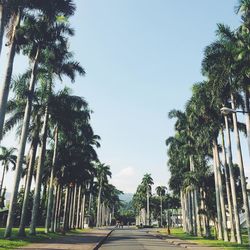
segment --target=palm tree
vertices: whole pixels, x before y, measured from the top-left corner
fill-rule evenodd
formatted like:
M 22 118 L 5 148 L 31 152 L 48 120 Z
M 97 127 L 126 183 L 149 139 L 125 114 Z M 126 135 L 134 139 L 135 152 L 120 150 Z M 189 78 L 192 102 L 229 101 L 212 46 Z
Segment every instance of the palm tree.
M 219 25 L 217 32 L 220 40 L 216 41 L 206 48 L 205 53 L 205 57 L 203 61 L 203 70 L 204 74 L 208 75 L 214 81 L 214 85 L 217 92 L 216 97 L 222 100 L 221 106 L 229 100 L 231 101 L 232 108 L 235 108 L 235 101 L 237 96 L 238 104 L 245 105 L 242 102 L 241 97 L 238 93 L 239 87 L 238 82 L 237 71 L 235 71 L 235 58 L 234 51 L 232 48 L 232 41 L 228 39 L 224 34 L 226 29 L 223 25 Z M 233 117 L 234 132 L 236 137 L 238 158 L 242 180 L 242 190 L 244 203 L 246 214 L 246 219 L 248 227 L 249 243 L 250 241 L 250 221 L 249 206 L 247 197 L 245 176 L 242 158 L 239 136 L 238 126 L 236 114 L 234 114 Z M 238 237 L 237 241 L 240 243 L 241 241 L 238 222 L 236 224 L 236 229 Z M 233 186 L 232 188 L 233 202 L 234 203 L 236 199 Z M 234 204 L 234 207 L 238 206 Z M 234 213 L 237 213 L 236 209 Z M 229 166 L 230 169 L 230 163 Z
M 66 32 L 69 34 L 72 34 L 70 30 L 63 24 L 58 25 L 54 26 L 48 25 L 43 19 L 38 21 L 34 27 L 33 24 L 34 19 L 35 18 L 31 17 L 26 20 L 26 26 L 23 27 L 23 31 L 29 35 L 33 38 L 31 44 L 23 44 L 24 51 L 28 50 L 32 62 L 32 66 L 29 87 L 29 94 L 27 97 L 26 105 L 21 136 L 20 143 L 20 147 L 18 153 L 16 172 L 16 178 L 14 186 L 14 191 L 11 199 L 9 212 L 7 222 L 5 237 L 9 237 L 11 235 L 12 221 L 12 212 L 14 208 L 16 200 L 16 197 L 20 180 L 21 167 L 22 163 L 21 159 L 23 158 L 27 137 L 32 105 L 32 101 L 34 93 L 35 84 L 37 80 L 38 68 L 38 64 L 41 59 L 40 54 L 43 53 L 46 53 L 42 55 L 45 56 L 47 51 L 53 49 L 53 46 L 58 46 L 62 42 L 64 45 L 65 43 L 61 36 Z M 54 45 L 57 40 L 59 44 Z M 46 126 L 44 126 L 44 133 L 46 130 Z M 44 124 L 47 124 L 46 118 Z M 46 140 L 42 141 L 46 143 Z M 31 30 L 28 28 L 31 27 Z
M 14 170 L 16 165 L 16 155 L 14 155 L 14 152 L 17 150 L 14 148 L 9 148 L 9 149 L 5 147 L 1 147 L 0 161 L 2 162 L 3 169 L 1 182 L 0 185 L 0 196 L 1 198 L 3 186 L 5 174 L 7 173 L 9 169 L 9 165 L 12 164 L 13 166 L 12 170 Z
M 249 88 L 249 80 L 250 80 L 248 72 L 249 68 L 248 66 L 249 60 L 249 52 L 248 48 L 249 44 L 249 36 L 248 31 L 250 27 L 249 14 L 250 6 L 250 2 L 247 0 L 239 0 L 238 6 L 236 8 L 236 12 L 241 15 L 242 22 L 238 29 L 234 32 L 228 32 L 230 31 L 229 27 L 222 30 L 222 31 L 226 38 L 228 42 L 230 42 L 232 46 L 234 55 L 235 63 L 234 67 L 237 74 L 237 78 L 239 82 L 241 90 L 243 91 L 244 95 L 245 106 L 244 107 L 246 111 L 245 115 L 246 117 L 246 121 L 247 137 L 249 156 L 250 154 L 250 104 L 249 99 L 250 95 Z
M 48 232 L 51 224 L 52 207 L 53 199 L 53 187 L 55 183 L 55 175 L 58 146 L 58 138 L 59 132 L 67 131 L 71 129 L 76 117 L 76 113 L 78 113 L 78 117 L 82 113 L 78 111 L 84 110 L 89 113 L 88 106 L 85 100 L 76 96 L 72 96 L 68 94 L 68 89 L 64 89 L 64 90 L 60 92 L 55 96 L 51 96 L 49 106 L 51 107 L 50 110 L 51 119 L 53 126 L 54 130 L 53 135 L 54 133 L 54 149 L 52 165 L 51 170 L 48 201 L 46 221 L 46 232 Z M 84 118 L 88 119 L 88 113 Z M 78 110 L 75 109 L 76 106 L 78 106 Z
M 35 234 L 36 219 L 38 210 L 40 191 L 41 184 L 40 183 L 43 166 L 42 165 L 44 161 L 45 152 L 46 146 L 47 133 L 48 125 L 49 105 L 52 87 L 53 77 L 56 75 L 60 77 L 64 74 L 70 77 L 71 81 L 75 81 L 76 73 L 82 75 L 85 73 L 84 69 L 80 66 L 78 62 L 71 61 L 71 54 L 64 50 L 58 52 L 57 49 L 54 58 L 48 60 L 47 68 L 49 69 L 49 73 L 48 92 L 47 106 L 46 107 L 44 117 L 44 123 L 42 133 L 42 144 L 38 164 L 38 168 L 36 182 L 35 195 L 33 209 L 31 226 L 30 230 L 30 234 Z
M 29 129 L 29 136 L 28 138 L 31 143 L 28 160 L 28 167 L 26 175 L 25 190 L 20 223 L 19 232 L 19 236 L 25 236 L 25 232 L 24 230 L 26 222 L 27 207 L 29 199 L 30 194 L 30 190 L 33 173 L 37 148 L 40 141 L 39 134 L 41 127 L 41 118 L 43 114 L 44 98 L 46 95 L 46 89 L 42 86 L 41 86 L 35 90 L 35 95 L 36 97 L 32 104 L 33 105 L 32 114 L 32 124 Z M 8 101 L 7 113 L 9 114 L 9 117 L 5 124 L 4 133 L 6 133 L 12 129 L 13 127 L 17 126 L 17 135 L 20 136 L 21 126 L 24 117 L 25 109 L 26 104 L 23 98 L 27 92 L 27 83 L 29 80 L 29 72 L 28 72 L 16 78 L 13 82 L 13 88 L 15 95 L 12 99 Z
M 154 183 L 152 178 L 151 175 L 151 174 L 146 173 L 143 177 L 141 185 L 145 188 L 147 200 L 147 214 L 146 218 L 147 218 L 146 224 L 149 225 L 151 224 L 150 217 L 150 201 L 149 201 L 151 193 L 151 187 Z
M 3 40 L 5 30 L 7 26 L 10 21 L 13 5 L 12 5 L 11 1 L 3 0 L 1 0 L 0 3 L 0 54 L 1 56 Z
M 8 40 L 9 51 L 7 57 L 7 62 L 3 80 L 3 85 L 1 86 L 0 97 L 0 139 L 2 139 L 2 134 L 5 116 L 7 101 L 9 93 L 9 89 L 11 80 L 12 73 L 16 48 L 17 44 L 16 33 L 20 25 L 21 20 L 22 16 L 23 7 L 22 3 L 18 6 L 14 5 L 12 11 L 11 17 L 10 19 L 11 25 L 9 25 L 12 29 L 8 31 L 9 37 L 8 36 L 9 42 Z M 14 0 L 15 4 L 18 2 Z M 3 32 L 3 29 L 0 31 Z
M 225 141 L 223 128 L 222 130 L 221 128 L 222 149 L 223 159 L 223 167 L 224 171 L 226 188 L 228 205 L 229 214 L 231 230 L 230 229 L 231 234 L 231 238 L 230 241 L 232 242 L 236 242 L 235 230 L 234 219 L 233 211 L 231 190 L 228 175 L 228 164 L 226 152 Z
M 160 219 L 161 223 L 160 221 L 161 228 L 163 225 L 163 217 L 162 219 L 163 213 L 162 215 L 163 208 L 163 204 L 162 199 L 163 201 L 163 195 L 164 197 L 167 189 L 167 187 L 163 186 L 157 186 L 156 188 L 156 192 L 157 194 L 160 198 L 160 207 L 161 209 L 160 214 L 161 212 L 160 217 Z
M 186 145 L 186 149 L 185 150 L 188 155 L 188 158 L 190 171 L 195 171 L 195 169 L 193 157 L 195 153 L 195 147 L 194 142 L 195 142 L 194 138 L 192 125 L 190 121 L 192 121 L 192 112 L 187 113 L 189 112 L 184 113 L 180 111 L 174 110 L 173 110 L 169 112 L 169 118 L 177 118 L 176 124 L 175 125 L 176 131 L 178 131 L 182 136 L 184 140 Z M 189 233 L 192 234 L 197 235 L 197 227 L 200 233 L 200 229 L 198 228 L 199 224 L 197 224 L 198 218 L 198 209 L 197 192 L 196 187 L 193 189 L 189 190 L 191 194 L 188 194 L 189 199 L 188 197 L 189 202 L 188 202 L 189 217 L 188 215 L 189 223 L 188 221 L 189 227 L 188 225 Z M 192 110 L 191 107 L 190 110 Z
M 107 184 L 108 180 L 108 177 L 111 177 L 110 166 L 108 165 L 103 164 L 99 163 L 96 167 L 97 181 L 99 189 L 98 191 L 97 208 L 96 222 L 96 226 L 99 227 L 101 226 L 101 211 L 102 194 L 104 185 Z
M 8 37 L 8 42 L 9 50 L 7 58 L 7 65 L 4 73 L 3 84 L 0 93 L 0 139 L 2 139 L 2 135 L 5 117 L 7 101 L 8 100 L 9 90 L 12 74 L 15 54 L 17 49 L 18 44 L 20 40 L 22 41 L 24 37 L 17 37 L 17 31 L 19 31 L 21 20 L 26 16 L 30 17 L 30 11 L 34 10 L 38 10 L 43 12 L 47 18 L 47 22 L 51 23 L 55 21 L 59 16 L 64 16 L 66 18 L 74 14 L 75 6 L 72 0 L 54 0 L 53 3 L 49 0 L 44 1 L 18 0 L 9 0 L 8 2 L 11 7 L 7 9 L 11 11 L 8 14 L 9 25 L 10 29 L 7 33 Z M 26 35 L 23 33 L 21 32 L 22 35 Z M 35 34 L 40 34 L 36 32 Z

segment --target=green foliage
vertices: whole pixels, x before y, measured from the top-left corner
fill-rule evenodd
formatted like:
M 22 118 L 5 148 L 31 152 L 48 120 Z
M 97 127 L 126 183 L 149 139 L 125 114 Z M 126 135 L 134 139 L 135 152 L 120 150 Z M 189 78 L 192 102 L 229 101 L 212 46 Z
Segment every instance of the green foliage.
M 135 223 L 135 221 L 136 213 L 132 203 L 132 201 L 128 201 L 130 202 L 123 202 L 118 212 L 118 220 L 123 222 L 124 224 L 125 225 Z
M 17 203 L 14 212 L 14 226 L 18 226 L 20 223 L 20 217 L 22 209 L 22 206 L 24 198 L 24 187 L 21 187 L 19 193 L 18 191 Z M 26 221 L 26 226 L 28 226 L 31 219 L 32 209 L 33 203 L 33 199 L 34 191 L 30 192 L 28 200 L 27 212 Z
M 146 207 L 147 199 L 147 195 L 148 193 L 151 197 L 151 185 L 153 185 L 154 184 L 151 176 L 152 175 L 147 173 L 147 174 L 144 175 L 141 182 L 138 186 L 136 192 L 133 197 L 132 202 L 133 205 L 136 211 L 138 214 L 141 209 Z

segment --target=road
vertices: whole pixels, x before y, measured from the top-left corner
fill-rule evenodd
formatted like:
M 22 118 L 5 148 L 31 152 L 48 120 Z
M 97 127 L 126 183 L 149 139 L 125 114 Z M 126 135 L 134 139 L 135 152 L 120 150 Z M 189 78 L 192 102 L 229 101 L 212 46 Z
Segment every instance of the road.
M 172 245 L 168 243 L 164 240 L 160 239 L 157 238 L 152 235 L 148 234 L 145 230 L 141 230 L 133 229 L 125 228 L 127 229 L 118 229 L 112 232 L 111 236 L 105 242 L 99 249 L 102 250 L 183 250 L 183 248 L 181 247 Z

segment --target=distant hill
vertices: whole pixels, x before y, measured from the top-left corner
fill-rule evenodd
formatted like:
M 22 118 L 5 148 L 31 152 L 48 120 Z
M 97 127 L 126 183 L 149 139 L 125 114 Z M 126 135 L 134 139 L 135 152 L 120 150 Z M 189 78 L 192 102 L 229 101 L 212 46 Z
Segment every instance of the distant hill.
M 120 197 L 121 200 L 126 202 L 130 202 L 132 199 L 134 194 L 132 193 L 123 193 L 125 194 L 121 194 Z

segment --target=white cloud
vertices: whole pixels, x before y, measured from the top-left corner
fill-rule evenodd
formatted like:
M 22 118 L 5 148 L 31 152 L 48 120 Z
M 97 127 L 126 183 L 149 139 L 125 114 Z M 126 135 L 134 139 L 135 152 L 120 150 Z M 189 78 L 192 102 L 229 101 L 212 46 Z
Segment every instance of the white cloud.
M 134 168 L 132 167 L 129 167 L 122 169 L 119 173 L 114 176 L 116 177 L 131 177 L 135 176 L 136 173 Z
M 134 167 L 128 167 L 121 169 L 118 173 L 114 174 L 111 180 L 111 183 L 114 185 L 120 190 L 126 193 L 134 193 L 140 181 L 140 177 L 136 171 Z

